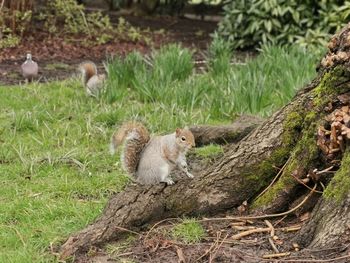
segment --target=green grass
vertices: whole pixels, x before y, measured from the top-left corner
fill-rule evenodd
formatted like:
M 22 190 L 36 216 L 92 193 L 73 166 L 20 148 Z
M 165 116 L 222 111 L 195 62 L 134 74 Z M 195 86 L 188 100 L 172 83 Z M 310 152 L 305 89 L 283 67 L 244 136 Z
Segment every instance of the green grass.
M 116 159 L 110 156 L 106 149 L 111 131 L 105 123 L 93 121 L 105 107 L 86 97 L 83 90 L 77 81 L 69 81 L 60 83 L 56 82 L 45 85 L 34 84 L 20 87 L 0 87 L 1 106 L 0 119 L 0 170 L 1 178 L 0 201 L 0 262 L 54 262 L 55 260 L 49 253 L 49 243 L 57 244 L 71 233 L 80 229 L 99 215 L 107 199 L 112 192 L 120 191 L 126 183 L 127 179 L 115 164 Z
M 229 119 L 212 119 L 198 109 L 190 111 L 158 102 L 140 102 L 135 99 L 135 91 L 127 92 L 122 100 L 112 103 L 87 97 L 79 81 L 75 80 L 62 81 L 45 84 L 33 84 L 25 86 L 0 87 L 0 170 L 1 178 L 0 201 L 0 262 L 55 262 L 55 258 L 49 252 L 50 244 L 56 245 L 63 241 L 70 234 L 81 229 L 100 214 L 108 198 L 112 193 L 122 190 L 128 180 L 117 161 L 118 157 L 109 156 L 108 147 L 110 137 L 116 125 L 133 118 L 144 121 L 152 132 L 161 133 L 173 132 L 175 128 L 193 124 L 223 122 Z
M 201 224 L 199 223 L 194 219 L 184 219 L 181 223 L 176 225 L 172 230 L 171 233 L 174 238 L 183 242 L 187 244 L 192 244 L 200 242 L 201 240 L 205 235 L 205 231 Z
M 107 65 L 111 80 L 107 84 L 107 91 L 104 97 L 108 102 L 114 102 L 132 90 L 137 101 L 147 102 L 161 102 L 168 107 L 176 107 L 191 112 L 200 109 L 208 116 L 215 118 L 233 118 L 236 114 L 247 113 L 268 116 L 285 104 L 293 97 L 296 91 L 316 75 L 315 66 L 318 56 L 311 52 L 296 47 L 292 48 L 274 47 L 264 47 L 258 56 L 244 64 L 229 65 L 230 54 L 226 43 L 217 38 L 209 48 L 209 68 L 207 73 L 197 75 L 192 68 L 191 51 L 177 46 L 168 46 L 159 51 L 153 52 L 152 56 L 144 58 L 139 53 L 131 53 L 124 59 L 117 57 Z M 131 70 L 134 66 L 135 70 Z
M 0 87 L 0 171 L 1 177 L 0 200 L 0 262 L 57 262 L 55 258 L 50 252 L 50 243 L 54 246 L 63 242 L 71 233 L 81 229 L 96 218 L 101 212 L 109 196 L 114 192 L 121 191 L 129 181 L 118 163 L 118 157 L 109 156 L 108 144 L 115 127 L 127 120 L 139 120 L 146 124 L 152 133 L 162 134 L 173 132 L 178 127 L 183 127 L 187 125 L 230 123 L 238 113 L 253 113 L 265 116 L 270 114 L 288 101 L 300 86 L 313 76 L 314 57 L 310 54 L 300 50 L 277 48 L 266 49 L 255 59 L 244 65 L 229 66 L 227 62 L 221 62 L 212 57 L 211 64 L 217 67 L 203 74 L 194 73 L 191 51 L 181 49 L 179 46 L 170 46 L 145 58 L 137 53 L 132 53 L 124 59 L 119 58 L 111 59 L 106 65 L 109 75 L 106 92 L 98 99 L 87 97 L 79 81 L 75 79 L 44 84 L 35 83 L 23 86 Z M 189 220 L 174 229 L 174 235 L 189 243 L 203 236 L 201 227 Z M 219 146 L 209 146 L 197 152 L 201 155 L 208 156 L 223 151 Z M 218 56 L 227 51 L 219 46 L 212 53 Z

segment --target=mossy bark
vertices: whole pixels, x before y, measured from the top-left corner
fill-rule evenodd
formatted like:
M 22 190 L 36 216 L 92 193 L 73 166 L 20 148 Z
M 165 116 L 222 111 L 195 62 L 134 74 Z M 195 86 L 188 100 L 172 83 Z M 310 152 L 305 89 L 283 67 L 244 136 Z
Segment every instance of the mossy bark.
M 317 78 L 309 85 L 299 92 L 293 101 L 272 116 L 238 143 L 232 145 L 217 162 L 206 170 L 195 175 L 195 179 L 182 179 L 172 186 L 158 185 L 147 187 L 130 185 L 122 192 L 111 197 L 102 215 L 92 224 L 88 226 L 83 230 L 71 236 L 61 247 L 61 257 L 65 258 L 81 253 L 86 253 L 91 246 L 99 246 L 121 236 L 125 229 L 138 230 L 155 221 L 170 217 L 186 215 L 211 215 L 237 207 L 245 200 L 252 200 L 268 185 L 278 172 L 278 168 L 285 166 L 278 182 L 261 197 L 254 201 L 254 206 L 263 208 L 270 211 L 283 210 L 288 210 L 288 204 L 301 196 L 309 190 L 292 178 L 291 173 L 298 177 L 303 177 L 311 168 L 323 169 L 329 164 L 321 155 L 316 144 L 316 133 L 318 125 L 322 122 L 325 115 L 325 108 L 329 102 L 335 102 L 337 106 L 337 96 L 350 90 L 350 72 L 347 62 L 350 57 L 338 56 L 336 52 L 350 51 L 350 29 L 346 28 L 332 40 L 330 50 L 326 57 L 331 59 L 331 63 L 323 61 Z M 335 209 L 340 214 L 344 214 L 348 208 L 348 199 L 343 199 Z M 321 198 L 318 203 L 319 211 L 328 206 L 329 202 Z M 350 173 L 346 165 L 344 165 L 345 172 L 338 176 L 339 180 L 346 180 L 346 172 Z M 315 220 L 315 225 L 308 224 L 306 227 L 315 229 L 322 222 Z M 330 229 L 318 232 L 320 237 L 327 237 Z M 313 238 L 309 239 L 307 243 L 322 244 Z M 348 197 L 348 189 L 341 196 Z

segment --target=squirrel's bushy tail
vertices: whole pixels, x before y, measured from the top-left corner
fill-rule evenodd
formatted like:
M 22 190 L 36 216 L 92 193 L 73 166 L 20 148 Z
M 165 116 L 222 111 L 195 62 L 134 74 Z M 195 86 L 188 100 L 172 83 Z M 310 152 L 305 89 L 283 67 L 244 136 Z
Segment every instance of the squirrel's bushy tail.
M 111 154 L 115 153 L 117 148 L 121 145 L 123 145 L 121 156 L 122 165 L 128 174 L 133 175 L 135 174 L 140 158 L 141 153 L 143 149 L 150 139 L 150 135 L 146 127 L 140 123 L 136 122 L 129 122 L 124 124 L 113 134 L 110 146 L 110 150 Z
M 95 75 L 97 75 L 97 68 L 95 64 L 93 62 L 89 61 L 84 61 L 86 62 L 82 62 L 79 66 L 79 70 L 81 71 L 82 75 L 82 82 L 84 86 L 86 86 L 88 81 Z

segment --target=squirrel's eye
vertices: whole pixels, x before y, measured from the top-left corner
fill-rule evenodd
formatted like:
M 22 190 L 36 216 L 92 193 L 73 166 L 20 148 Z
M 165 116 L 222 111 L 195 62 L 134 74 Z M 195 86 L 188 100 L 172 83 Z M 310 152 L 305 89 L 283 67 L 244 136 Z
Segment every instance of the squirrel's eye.
M 181 138 L 182 141 L 186 141 L 186 139 L 183 135 Z

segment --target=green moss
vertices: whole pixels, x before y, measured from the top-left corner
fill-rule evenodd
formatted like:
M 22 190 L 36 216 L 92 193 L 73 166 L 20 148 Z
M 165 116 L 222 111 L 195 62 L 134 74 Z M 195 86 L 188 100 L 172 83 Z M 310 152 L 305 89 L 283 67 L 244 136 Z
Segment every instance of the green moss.
M 300 132 L 302 128 L 304 120 L 303 115 L 298 111 L 294 111 L 290 113 L 289 113 L 286 118 L 283 125 L 284 132 L 282 136 L 283 145 L 294 145 L 300 134 Z
M 337 66 L 331 71 L 324 74 L 319 84 L 313 91 L 314 98 L 313 103 L 316 108 L 321 108 L 328 104 L 328 103 L 333 97 L 335 95 L 342 93 L 341 89 L 347 89 L 346 85 L 340 85 L 345 82 L 349 79 L 349 72 L 342 66 Z
M 263 161 L 259 166 L 256 174 L 256 178 L 252 177 L 249 178 L 256 179 L 257 188 L 261 188 L 267 185 L 271 179 L 272 175 L 274 175 L 278 172 L 275 167 L 281 167 L 287 160 L 290 152 L 289 148 L 280 147 L 280 149 L 275 151 L 273 155 L 267 160 Z M 284 182 L 278 181 L 271 190 L 267 192 L 253 203 L 252 207 L 258 207 L 268 203 L 272 201 L 277 192 L 285 186 Z
M 253 174 L 249 175 L 250 178 L 259 182 L 263 185 L 266 185 L 266 180 L 271 180 L 271 175 L 276 174 L 276 166 L 281 167 L 287 160 L 289 156 L 291 151 L 299 138 L 301 129 L 303 125 L 303 116 L 298 111 L 294 111 L 289 113 L 284 122 L 283 126 L 282 143 L 282 147 L 273 152 L 271 156 L 266 160 L 260 163 L 259 166 L 254 168 L 253 171 L 255 171 Z
M 273 201 L 279 192 L 286 188 L 292 187 L 296 183 L 291 174 L 294 171 L 299 167 L 303 167 L 307 170 L 310 164 L 315 162 L 318 157 L 318 149 L 316 144 L 314 135 L 316 128 L 315 122 L 317 118 L 317 112 L 311 111 L 305 115 L 297 110 L 290 113 L 286 118 L 283 126 L 284 132 L 282 138 L 282 147 L 275 151 L 267 161 L 264 161 L 260 164 L 258 177 L 264 185 L 267 185 L 271 179 L 271 174 L 276 174 L 275 166 L 282 167 L 290 156 L 291 161 L 289 163 L 284 169 L 280 179 L 263 195 L 253 202 L 252 208 L 261 207 Z M 301 131 L 303 132 L 301 136 Z
M 335 200 L 339 202 L 340 201 L 349 193 L 350 189 L 350 172 L 349 174 L 350 168 L 350 150 L 347 150 L 343 156 L 342 161 L 340 168 L 336 173 L 329 185 L 327 187 L 323 195 L 326 199 L 331 199 Z
M 196 148 L 195 147 L 195 151 L 196 155 L 206 158 L 211 158 L 223 153 L 223 150 L 222 146 L 213 144 L 211 144 L 204 147 Z

